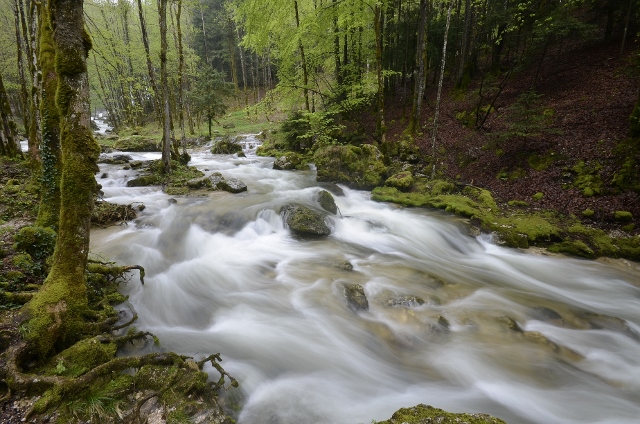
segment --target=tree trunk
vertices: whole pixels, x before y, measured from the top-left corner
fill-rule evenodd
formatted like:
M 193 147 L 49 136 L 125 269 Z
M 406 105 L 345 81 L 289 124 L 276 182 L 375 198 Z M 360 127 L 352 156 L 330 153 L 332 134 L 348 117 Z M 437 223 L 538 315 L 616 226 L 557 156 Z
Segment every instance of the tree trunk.
M 60 136 L 62 151 L 61 205 L 58 235 L 51 270 L 40 291 L 36 293 L 27 306 L 30 316 L 26 337 L 31 343 L 35 354 L 42 357 L 55 347 L 62 348 L 75 341 L 82 332 L 83 320 L 82 314 L 88 305 L 84 275 L 89 249 L 89 235 L 93 202 L 97 189 L 94 173 L 98 170 L 97 161 L 100 150 L 92 135 L 90 124 L 90 102 L 86 60 L 91 45 L 90 36 L 84 31 L 83 0 L 50 0 L 47 11 L 54 29 L 55 68 L 58 78 L 56 104 L 60 117 Z
M 6 91 L 3 82 L 1 73 L 0 75 L 0 154 L 10 157 L 16 157 L 21 156 L 21 150 L 16 137 L 17 135 L 17 130 Z
M 177 0 L 176 24 L 178 43 L 178 57 L 179 61 L 178 66 L 178 116 L 181 133 L 181 138 L 183 150 L 183 153 L 186 152 L 186 137 L 185 130 L 184 107 L 183 93 L 184 89 L 184 55 L 182 39 L 181 17 L 182 7 L 182 0 Z
M 14 6 L 14 11 L 15 31 L 17 54 L 17 61 L 20 83 L 21 88 L 20 92 L 21 96 L 21 119 L 26 133 L 29 134 L 29 121 L 28 117 L 29 113 L 29 102 L 28 87 L 25 70 L 26 67 L 23 56 L 23 50 L 26 49 L 24 40 L 21 33 L 20 12 L 18 4 L 22 0 L 16 0 L 16 4 Z
M 139 18 L 140 22 L 143 44 L 144 45 L 147 68 L 151 85 L 153 92 L 154 102 L 156 115 L 159 121 L 161 116 L 161 105 L 159 101 L 159 94 L 157 81 L 151 58 L 148 36 L 141 0 L 137 0 Z M 165 15 L 165 23 L 166 21 L 166 13 Z M 166 35 L 166 28 L 165 30 L 165 37 Z M 165 4 L 165 10 L 166 8 L 166 2 Z
M 307 111 L 311 111 L 310 105 L 308 85 L 308 73 L 303 44 L 302 41 L 302 35 L 303 34 L 299 33 L 299 48 L 301 56 L 302 67 L 303 75 L 303 90 L 305 102 L 305 107 Z M 299 15 L 298 4 L 297 0 L 294 0 L 295 15 L 296 23 L 296 27 L 300 30 L 300 24 Z
M 163 127 L 162 150 L 162 155 L 163 171 L 166 175 L 171 173 L 171 156 L 170 117 L 169 96 L 167 68 L 167 25 L 166 16 L 167 0 L 159 0 L 159 24 L 161 40 L 160 60 L 161 64 L 162 107 L 163 112 L 162 117 Z
M 412 112 L 407 130 L 408 133 L 413 135 L 417 133 L 421 112 L 422 100 L 425 88 L 425 70 L 427 50 L 426 48 L 427 44 L 426 22 L 427 18 L 427 0 L 420 0 L 420 13 L 418 31 L 416 55 L 416 63 L 417 73 L 415 77 L 414 87 Z
M 40 65 L 43 77 L 41 106 L 40 106 L 42 122 L 41 167 L 42 171 L 41 184 L 41 195 L 36 225 L 43 227 L 50 227 L 57 230 L 60 210 L 60 181 L 62 169 L 60 139 L 60 118 L 56 102 L 56 94 L 58 86 L 58 78 L 55 67 L 54 29 L 48 13 L 40 13 Z
M 439 111 L 441 99 L 441 95 L 446 61 L 446 49 L 447 45 L 451 14 L 453 4 L 453 0 L 450 0 L 447 15 L 444 37 L 442 55 L 440 73 L 437 95 L 434 118 L 432 140 L 432 173 L 431 178 L 435 180 L 436 168 L 436 146 L 437 132 L 439 120 Z
M 380 5 L 376 3 L 374 7 L 374 24 L 376 44 L 376 60 L 377 90 L 377 109 L 376 114 L 377 118 L 376 125 L 376 135 L 380 143 L 385 143 L 385 138 L 386 128 L 384 118 L 384 84 L 382 72 L 382 25 L 381 18 L 382 20 Z

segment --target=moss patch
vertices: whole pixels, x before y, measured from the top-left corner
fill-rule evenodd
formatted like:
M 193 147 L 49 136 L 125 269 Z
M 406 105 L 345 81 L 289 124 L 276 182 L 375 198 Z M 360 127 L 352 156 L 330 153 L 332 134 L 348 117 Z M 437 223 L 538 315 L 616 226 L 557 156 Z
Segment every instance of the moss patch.
M 390 202 L 412 207 L 428 207 L 441 209 L 469 219 L 472 224 L 489 233 L 493 233 L 502 244 L 512 247 L 526 248 L 533 245 L 546 247 L 555 252 L 584 257 L 593 258 L 602 256 L 628 258 L 634 260 L 640 260 L 640 237 L 622 237 L 614 238 L 603 231 L 583 226 L 576 218 L 563 216 L 550 212 L 503 208 L 498 205 L 488 191 L 468 186 L 462 189 L 448 182 L 436 181 L 414 183 L 410 192 L 402 192 L 394 187 L 376 187 L 372 192 L 372 200 Z M 442 193 L 441 187 L 446 187 L 448 192 Z
M 503 420 L 484 414 L 453 413 L 445 411 L 441 409 L 435 408 L 429 405 L 420 404 L 410 408 L 402 408 L 394 413 L 389 420 L 377 422 L 377 424 L 427 424 L 431 423 L 446 424 L 458 424 L 462 423 L 471 424 L 506 424 Z

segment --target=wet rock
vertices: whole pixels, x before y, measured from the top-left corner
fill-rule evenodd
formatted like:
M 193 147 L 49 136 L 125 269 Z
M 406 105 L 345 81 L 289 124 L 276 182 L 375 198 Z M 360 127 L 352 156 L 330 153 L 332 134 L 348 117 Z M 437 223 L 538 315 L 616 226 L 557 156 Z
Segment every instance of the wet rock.
M 366 311 L 369 309 L 369 305 L 363 287 L 359 284 L 346 283 L 343 285 L 344 289 L 344 294 L 348 302 L 349 307 L 355 311 Z
M 129 164 L 132 169 L 137 169 L 141 168 L 144 164 L 144 162 L 137 160 L 135 161 L 131 161 Z
M 283 155 L 276 158 L 274 162 L 273 169 L 280 170 L 291 170 L 298 169 L 299 166 L 303 165 L 304 160 L 302 156 L 296 153 L 292 152 L 288 152 Z
M 350 262 L 345 260 L 338 263 L 337 266 L 339 269 L 347 271 L 351 271 L 353 270 L 353 266 Z
M 335 215 L 337 212 L 337 206 L 333 197 L 328 191 L 322 189 L 317 196 L 317 200 L 321 207 L 325 210 Z
M 409 308 L 413 308 L 422 305 L 426 302 L 422 298 L 412 295 L 401 295 L 392 298 L 387 301 L 387 305 L 391 307 L 401 306 Z
M 459 424 L 463 423 L 470 424 L 507 424 L 502 420 L 486 414 L 451 413 L 434 407 L 429 405 L 420 404 L 409 408 L 402 408 L 395 412 L 389 420 L 376 422 L 379 424 L 437 424 Z
M 104 172 L 106 173 L 102 173 L 100 178 L 103 179 L 108 178 L 108 173 Z
M 557 321 L 562 320 L 562 316 L 551 308 L 540 306 L 532 308 L 531 313 L 532 318 L 542 321 L 546 322 L 551 321 Z
M 217 172 L 213 174 L 208 178 L 211 184 L 210 187 L 215 190 L 221 190 L 226 191 L 232 193 L 239 193 L 245 191 L 247 191 L 247 187 L 245 183 L 235 178 L 225 179 L 221 173 Z
M 239 193 L 245 191 L 247 191 L 247 187 L 245 183 L 235 178 L 228 179 L 224 179 L 217 184 L 219 188 L 225 191 L 232 193 Z
M 339 197 L 344 197 L 345 193 L 343 189 L 339 186 L 333 183 L 321 182 L 318 185 L 328 191 L 333 195 Z
M 120 154 L 115 154 L 117 155 L 109 156 L 103 156 L 101 155 L 98 161 L 98 163 L 112 164 L 125 164 L 132 160 L 132 158 L 130 155 Z
M 580 314 L 580 317 L 588 322 L 590 328 L 597 329 L 604 329 L 624 334 L 629 337 L 637 341 L 640 341 L 640 335 L 630 327 L 626 321 L 620 318 L 599 314 L 585 312 L 585 313 Z
M 498 323 L 502 325 L 511 331 L 519 333 L 523 332 L 522 328 L 519 325 L 513 318 L 506 316 L 502 316 L 497 318 Z
M 324 236 L 331 234 L 331 230 L 328 226 L 325 219 L 325 215 L 322 214 L 302 205 L 284 205 L 280 211 L 284 220 L 291 230 L 297 233 L 304 234 Z

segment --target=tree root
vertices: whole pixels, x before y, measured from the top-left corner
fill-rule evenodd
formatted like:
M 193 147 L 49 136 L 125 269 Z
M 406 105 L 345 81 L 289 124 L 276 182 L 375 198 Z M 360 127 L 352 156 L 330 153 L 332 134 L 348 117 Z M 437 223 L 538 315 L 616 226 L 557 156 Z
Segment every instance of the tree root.
M 218 363 L 222 361 L 220 357 L 220 353 L 210 355 L 202 360 L 197 362 L 199 369 L 201 370 L 206 362 L 211 362 L 211 365 L 219 372 L 221 376 L 217 382 L 208 382 L 214 391 L 216 391 L 224 387 L 225 379 L 225 375 L 231 380 L 230 385 L 224 389 L 231 387 L 237 388 L 238 384 L 237 380 L 233 377 Z

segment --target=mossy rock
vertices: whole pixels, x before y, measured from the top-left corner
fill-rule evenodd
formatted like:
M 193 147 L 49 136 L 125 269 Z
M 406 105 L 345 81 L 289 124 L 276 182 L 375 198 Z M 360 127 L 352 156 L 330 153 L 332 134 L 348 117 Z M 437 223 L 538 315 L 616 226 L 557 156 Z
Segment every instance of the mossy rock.
M 387 171 L 383 161 L 383 157 L 379 150 L 373 145 L 363 145 L 359 147 L 350 145 L 342 146 L 332 145 L 317 150 L 312 158 L 317 168 L 317 177 L 318 181 L 342 183 L 352 188 L 368 190 L 382 184 Z
M 413 184 L 414 179 L 412 173 L 409 171 L 405 171 L 395 174 L 387 179 L 384 184 L 387 186 L 394 187 L 401 191 L 408 191 Z
M 132 152 L 161 152 L 161 148 L 160 143 L 155 140 L 147 138 L 143 136 L 139 135 L 133 135 L 129 137 L 120 138 L 120 139 L 114 143 L 114 148 L 121 151 Z
M 582 216 L 586 218 L 590 218 L 594 216 L 596 212 L 590 209 L 587 209 L 582 211 Z
M 507 424 L 503 420 L 484 414 L 452 413 L 428 405 L 420 404 L 410 408 L 402 408 L 394 413 L 390 419 L 385 421 L 378 421 L 377 424 L 459 424 L 463 423 L 468 424 Z
M 146 186 L 161 185 L 163 181 L 162 177 L 158 175 L 142 175 L 127 181 L 127 187 L 141 187 Z
M 215 142 L 210 150 L 212 154 L 234 154 L 243 152 L 242 146 L 229 136 L 226 136 L 221 139 Z
M 614 217 L 615 221 L 622 222 L 630 222 L 633 220 L 633 216 L 631 212 L 627 211 L 615 211 L 614 213 Z
M 329 212 L 334 215 L 337 213 L 337 206 L 333 197 L 328 191 L 322 189 L 317 195 L 317 200 L 319 204 L 325 211 Z
M 304 156 L 298 153 L 294 152 L 288 152 L 277 156 L 274 162 L 273 169 L 280 170 L 308 169 Z
M 331 234 L 331 230 L 325 220 L 325 215 L 322 214 L 302 205 L 286 205 L 282 207 L 280 212 L 283 216 L 285 222 L 293 232 L 304 235 L 325 236 Z
M 347 300 L 349 306 L 352 310 L 356 311 L 366 311 L 370 308 L 363 288 L 360 284 L 346 283 L 343 285 L 344 290 L 344 294 Z
M 542 200 L 544 196 L 544 193 L 540 192 L 538 192 L 533 195 L 532 194 L 532 199 L 537 202 L 538 201 Z

